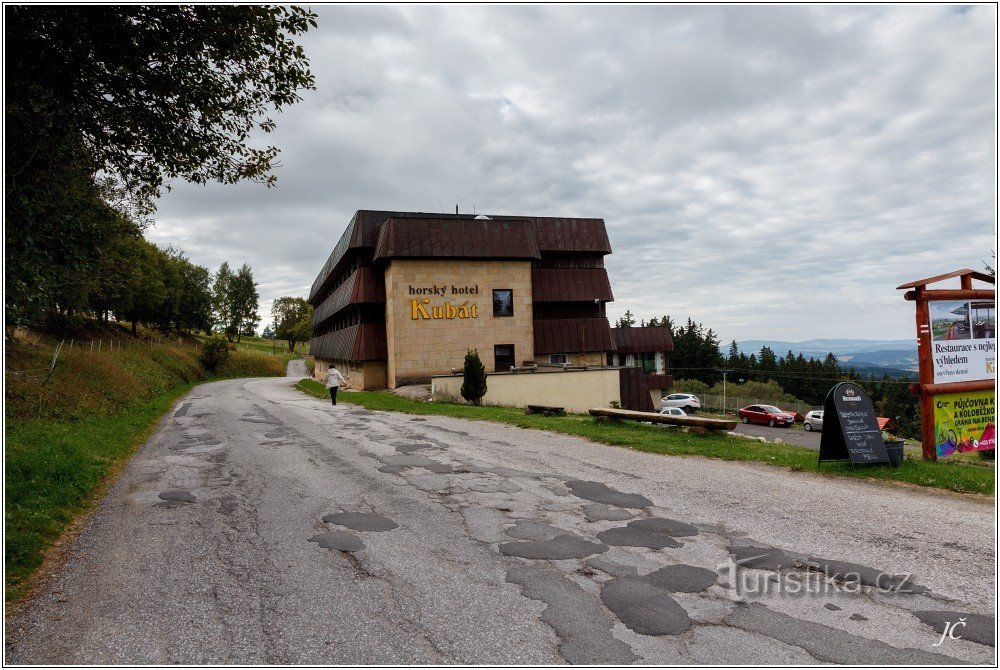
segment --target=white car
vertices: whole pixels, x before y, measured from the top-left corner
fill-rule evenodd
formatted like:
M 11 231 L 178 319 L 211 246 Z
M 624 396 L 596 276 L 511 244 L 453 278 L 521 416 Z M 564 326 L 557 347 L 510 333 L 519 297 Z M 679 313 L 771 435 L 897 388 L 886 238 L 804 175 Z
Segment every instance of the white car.
M 688 416 L 686 412 L 680 408 L 674 407 L 664 407 L 659 410 L 659 414 L 671 416 L 682 417 Z
M 701 409 L 701 402 L 694 394 L 683 393 L 670 394 L 663 398 L 661 407 L 666 408 L 670 407 L 683 409 L 687 413 L 692 413 L 696 410 Z
M 823 413 L 822 409 L 817 411 L 811 411 L 806 414 L 804 418 L 804 429 L 807 431 L 818 430 L 822 431 L 823 419 Z

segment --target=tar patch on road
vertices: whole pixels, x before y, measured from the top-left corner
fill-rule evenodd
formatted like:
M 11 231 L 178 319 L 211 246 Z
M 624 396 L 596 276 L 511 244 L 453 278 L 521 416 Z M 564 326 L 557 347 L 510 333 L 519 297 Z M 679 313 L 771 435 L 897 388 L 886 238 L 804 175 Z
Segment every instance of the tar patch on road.
M 912 613 L 924 623 L 930 625 L 938 633 L 945 633 L 947 625 L 954 625 L 960 621 L 964 623 L 953 630 L 955 637 L 979 643 L 986 646 L 995 647 L 995 618 L 978 614 L 952 611 L 921 611 Z
M 685 564 L 677 564 L 667 566 L 641 577 L 642 580 L 650 583 L 666 591 L 673 592 L 697 593 L 705 590 L 716 583 L 718 575 L 715 571 Z
M 629 527 L 653 532 L 674 537 L 692 537 L 698 535 L 698 529 L 694 526 L 676 520 L 663 518 L 650 518 L 632 521 L 627 525 Z
M 363 550 L 365 547 L 364 543 L 357 535 L 343 531 L 336 531 L 336 530 L 315 535 L 306 541 L 318 543 L 320 547 L 333 550 L 352 553 Z
M 691 626 L 691 621 L 686 611 L 665 591 L 643 580 L 628 577 L 612 579 L 601 588 L 601 599 L 622 623 L 635 632 L 646 635 L 676 635 L 686 632 Z
M 599 532 L 596 537 L 603 543 L 614 546 L 644 547 L 653 549 L 676 548 L 683 545 L 670 536 L 643 529 L 626 526 L 627 527 L 614 528 Z
M 398 528 L 398 524 L 384 516 L 372 513 L 352 512 L 344 512 L 340 513 L 326 515 L 322 519 L 324 522 L 331 523 L 349 528 L 356 531 L 386 532 Z
M 160 493 L 158 497 L 165 502 L 156 504 L 168 508 L 172 508 L 196 502 L 196 497 L 187 490 L 175 490 Z
M 539 560 L 560 560 L 582 558 L 598 553 L 605 553 L 609 548 L 604 545 L 587 541 L 577 536 L 566 533 L 545 541 L 531 541 L 499 544 L 499 552 L 504 555 Z
M 652 505 L 652 501 L 644 496 L 638 494 L 624 493 L 611 488 L 604 484 L 598 482 L 579 480 L 571 480 L 564 483 L 574 495 L 580 498 L 594 502 L 619 507 L 640 509 Z

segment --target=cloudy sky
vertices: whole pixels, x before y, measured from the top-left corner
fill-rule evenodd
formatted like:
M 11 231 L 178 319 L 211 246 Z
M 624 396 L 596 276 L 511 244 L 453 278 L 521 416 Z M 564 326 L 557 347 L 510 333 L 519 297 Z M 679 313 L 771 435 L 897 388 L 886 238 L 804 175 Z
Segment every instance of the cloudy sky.
M 889 339 L 914 337 L 913 308 L 894 288 L 901 283 L 965 267 L 979 269 L 997 243 L 996 6 L 580 7 L 480 6 L 316 7 L 320 26 L 303 39 L 318 85 L 302 102 L 277 117 L 278 129 L 265 140 L 282 148 L 278 187 L 176 184 L 161 200 L 150 240 L 182 247 L 194 261 L 215 270 L 223 260 L 252 265 L 264 305 L 282 295 L 304 295 L 356 209 L 465 212 L 600 217 L 606 221 L 614 252 L 606 261 L 616 300 L 608 309 L 613 321 L 628 309 L 640 319 L 669 313 L 677 322 L 691 317 L 715 329 L 723 340 L 846 337 Z

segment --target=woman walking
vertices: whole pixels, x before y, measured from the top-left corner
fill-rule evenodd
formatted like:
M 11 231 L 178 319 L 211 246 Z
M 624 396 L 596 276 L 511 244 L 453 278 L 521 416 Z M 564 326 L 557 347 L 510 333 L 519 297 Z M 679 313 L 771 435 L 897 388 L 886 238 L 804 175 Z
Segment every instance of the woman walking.
M 337 405 L 337 392 L 340 385 L 344 384 L 346 380 L 336 367 L 331 366 L 328 371 L 325 378 L 325 386 L 329 389 L 332 403 L 334 406 Z

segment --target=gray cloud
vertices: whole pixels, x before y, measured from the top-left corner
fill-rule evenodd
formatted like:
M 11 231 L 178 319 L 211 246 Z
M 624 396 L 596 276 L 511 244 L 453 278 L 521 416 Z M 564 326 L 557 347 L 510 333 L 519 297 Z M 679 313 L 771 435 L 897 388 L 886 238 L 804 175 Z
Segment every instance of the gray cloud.
M 319 88 L 277 118 L 278 131 L 260 140 L 282 147 L 278 187 L 177 184 L 162 200 L 150 240 L 182 246 L 194 260 L 214 270 L 222 261 L 252 264 L 265 302 L 285 294 L 304 294 L 356 208 L 461 211 L 604 217 L 615 252 L 606 260 L 616 299 L 609 314 L 690 316 L 717 330 L 724 339 L 841 337 L 912 338 L 914 309 L 893 289 L 902 282 L 962 267 L 976 267 L 996 244 L 996 7 L 979 5 L 968 8 L 903 6 L 641 7 L 320 7 L 319 28 L 304 38 Z

